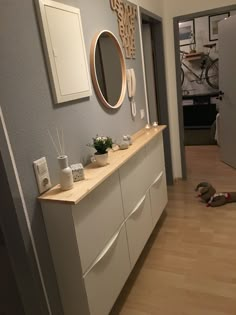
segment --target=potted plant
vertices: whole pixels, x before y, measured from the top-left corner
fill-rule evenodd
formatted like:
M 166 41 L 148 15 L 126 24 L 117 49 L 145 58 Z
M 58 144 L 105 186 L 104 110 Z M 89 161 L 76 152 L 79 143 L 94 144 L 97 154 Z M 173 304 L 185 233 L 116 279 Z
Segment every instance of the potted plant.
M 107 150 L 108 148 L 112 148 L 112 144 L 113 144 L 112 138 L 105 136 L 98 136 L 98 135 L 94 138 L 93 139 L 93 143 L 88 145 L 96 149 L 94 160 L 99 166 L 103 166 L 107 164 L 108 158 L 108 154 Z

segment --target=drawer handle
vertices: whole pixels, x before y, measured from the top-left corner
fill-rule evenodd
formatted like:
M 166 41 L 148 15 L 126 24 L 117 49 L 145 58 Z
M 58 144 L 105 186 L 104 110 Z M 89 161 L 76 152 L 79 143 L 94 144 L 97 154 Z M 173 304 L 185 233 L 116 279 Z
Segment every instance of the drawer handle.
M 118 232 L 116 233 L 105 247 L 101 253 L 99 254 L 94 262 L 89 268 L 83 276 L 84 279 L 88 273 L 105 257 L 114 245 L 116 242 L 118 238 L 122 228 L 124 224 L 123 222 L 122 224 L 119 228 Z
M 163 170 L 155 180 L 151 186 L 153 186 L 157 184 L 159 182 L 163 175 Z
M 146 196 L 145 194 L 142 198 L 130 214 L 127 219 L 131 217 L 133 215 L 139 210 L 141 206 L 144 202 L 146 198 Z

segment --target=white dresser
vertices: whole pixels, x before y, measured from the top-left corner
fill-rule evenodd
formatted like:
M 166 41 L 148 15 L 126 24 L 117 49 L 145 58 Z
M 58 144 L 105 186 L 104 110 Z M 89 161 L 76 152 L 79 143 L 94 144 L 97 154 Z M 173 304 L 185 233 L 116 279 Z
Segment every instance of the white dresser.
M 107 315 L 111 309 L 143 249 L 151 233 L 162 213 L 167 203 L 167 193 L 162 133 L 164 125 L 148 131 L 144 129 L 134 135 L 134 144 L 127 150 L 109 153 L 109 165 L 98 168 L 90 164 L 85 170 L 85 180 L 75 183 L 75 187 L 71 191 L 61 192 L 58 185 L 39 198 L 40 199 L 61 297 L 65 315 Z

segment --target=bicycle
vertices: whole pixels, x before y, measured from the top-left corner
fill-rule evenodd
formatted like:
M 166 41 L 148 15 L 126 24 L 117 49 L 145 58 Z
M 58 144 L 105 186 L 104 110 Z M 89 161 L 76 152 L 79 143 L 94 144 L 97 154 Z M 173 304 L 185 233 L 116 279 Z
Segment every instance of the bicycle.
M 205 79 L 207 83 L 211 88 L 217 89 L 219 88 L 218 78 L 219 60 L 218 58 L 212 60 L 210 56 L 211 49 L 216 46 L 216 43 L 212 44 L 207 44 L 202 47 L 204 47 L 208 48 L 208 52 L 207 53 L 202 55 L 201 58 L 202 58 L 201 65 L 201 70 L 200 75 L 192 70 L 188 65 L 184 63 L 184 59 L 188 59 L 185 57 L 191 54 L 180 50 L 181 56 L 181 84 L 182 86 L 184 82 L 185 74 L 183 68 L 184 66 L 196 79 L 190 81 L 193 82 L 197 82 L 198 84 L 202 84 Z

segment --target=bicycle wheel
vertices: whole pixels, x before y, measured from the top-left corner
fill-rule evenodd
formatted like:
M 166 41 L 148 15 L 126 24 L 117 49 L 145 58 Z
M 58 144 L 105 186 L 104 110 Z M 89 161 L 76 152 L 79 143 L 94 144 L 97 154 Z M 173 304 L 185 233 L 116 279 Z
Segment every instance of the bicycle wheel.
M 206 69 L 206 81 L 210 87 L 214 88 L 215 89 L 219 89 L 219 75 L 218 71 L 219 67 L 219 59 L 217 58 L 209 63 Z
M 181 66 L 181 86 L 183 86 L 184 80 L 184 76 L 185 76 L 183 68 Z

